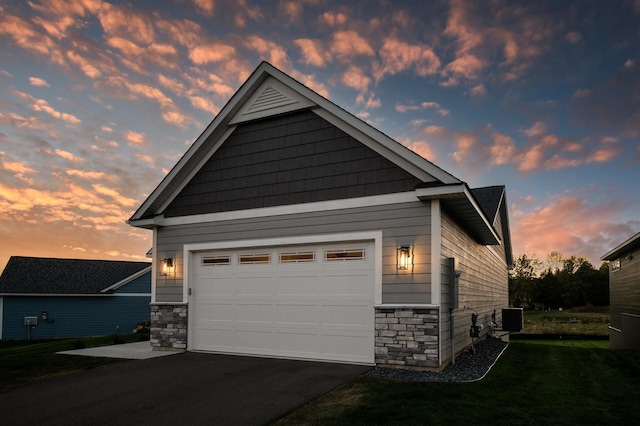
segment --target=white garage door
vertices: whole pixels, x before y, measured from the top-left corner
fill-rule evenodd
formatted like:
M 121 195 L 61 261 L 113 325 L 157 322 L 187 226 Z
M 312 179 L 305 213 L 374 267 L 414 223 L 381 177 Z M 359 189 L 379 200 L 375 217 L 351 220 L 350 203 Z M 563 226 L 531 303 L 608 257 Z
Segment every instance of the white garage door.
M 259 248 L 228 251 L 220 250 L 193 254 L 193 282 L 190 300 L 190 349 L 194 350 L 363 363 L 374 363 L 374 242 L 351 243 L 343 244 Z

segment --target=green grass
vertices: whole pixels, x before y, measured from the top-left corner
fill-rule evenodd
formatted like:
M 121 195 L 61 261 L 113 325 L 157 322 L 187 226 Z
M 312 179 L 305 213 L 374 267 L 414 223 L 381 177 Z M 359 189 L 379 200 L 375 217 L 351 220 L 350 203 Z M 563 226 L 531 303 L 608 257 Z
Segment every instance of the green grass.
M 608 310 L 604 312 L 559 311 L 555 310 L 550 312 L 538 311 L 524 311 L 524 328 L 523 332 L 527 334 L 553 334 L 576 335 L 586 335 L 607 336 L 609 333 L 608 327 L 610 323 L 610 318 Z
M 65 355 L 58 355 L 57 352 L 88 347 L 101 346 L 115 343 L 122 343 L 139 341 L 141 336 L 135 335 L 127 336 L 119 335 L 114 340 L 114 336 L 96 337 L 77 339 L 65 339 L 41 341 L 0 341 L 0 390 L 26 384 L 53 377 L 70 374 L 103 365 L 119 362 L 127 361 L 122 359 Z
M 550 424 L 557 425 L 597 425 L 640 424 L 640 410 L 636 409 L 640 394 L 640 366 L 637 361 L 638 353 L 633 351 L 609 351 L 607 341 L 587 340 L 521 340 L 512 342 L 487 377 L 480 382 L 468 383 L 406 383 L 363 377 L 359 377 L 279 420 L 278 425 L 377 424 L 419 424 L 428 425 L 463 424 L 528 425 Z

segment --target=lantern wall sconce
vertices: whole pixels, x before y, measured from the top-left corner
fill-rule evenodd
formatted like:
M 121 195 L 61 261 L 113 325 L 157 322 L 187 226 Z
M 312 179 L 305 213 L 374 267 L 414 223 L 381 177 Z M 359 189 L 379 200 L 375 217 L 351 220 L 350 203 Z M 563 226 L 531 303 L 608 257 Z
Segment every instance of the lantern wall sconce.
M 165 258 L 162 260 L 161 267 L 161 271 L 160 275 L 163 276 L 168 276 L 172 274 L 175 270 L 174 263 L 174 259 L 172 258 Z
M 397 249 L 397 269 L 402 271 L 409 270 L 413 263 L 413 258 L 410 246 L 399 246 Z

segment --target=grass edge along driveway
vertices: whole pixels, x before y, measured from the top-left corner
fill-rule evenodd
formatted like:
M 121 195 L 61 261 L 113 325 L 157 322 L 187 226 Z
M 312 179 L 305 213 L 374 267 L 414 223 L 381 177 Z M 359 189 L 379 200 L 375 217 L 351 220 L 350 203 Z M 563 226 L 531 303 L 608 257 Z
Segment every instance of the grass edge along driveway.
M 637 351 L 609 351 L 607 341 L 565 340 L 521 340 L 512 342 L 488 375 L 482 381 L 471 383 L 409 383 L 359 377 L 310 403 L 278 421 L 276 425 L 333 424 L 472 424 L 536 425 L 543 424 L 566 425 L 605 425 L 640 424 L 640 410 L 636 409 L 640 394 L 640 367 Z

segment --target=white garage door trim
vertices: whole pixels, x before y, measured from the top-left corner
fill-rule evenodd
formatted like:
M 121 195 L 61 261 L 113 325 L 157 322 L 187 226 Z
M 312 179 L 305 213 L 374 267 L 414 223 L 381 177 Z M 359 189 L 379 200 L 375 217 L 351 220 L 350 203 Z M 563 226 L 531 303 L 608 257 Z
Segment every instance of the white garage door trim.
M 371 303 L 377 304 L 381 301 L 382 275 L 382 231 L 374 232 L 352 233 L 278 238 L 195 244 L 186 245 L 184 251 L 185 261 L 185 299 L 194 304 L 194 300 L 189 298 L 189 289 L 199 287 L 195 276 L 202 271 L 199 266 L 201 257 L 200 253 L 214 251 L 237 252 L 247 248 L 255 249 L 280 247 L 296 245 L 313 245 L 317 247 L 320 245 L 345 244 L 368 241 L 373 247 L 373 253 L 367 255 L 372 263 L 374 282 L 373 300 L 369 299 Z M 201 334 L 204 329 L 198 328 L 199 339 L 195 337 L 196 329 L 196 304 L 189 311 L 188 350 L 206 350 L 235 353 L 233 348 L 224 348 L 217 351 L 214 346 L 208 347 Z M 302 358 L 331 360 L 336 361 L 373 363 L 373 341 L 367 343 L 366 353 L 370 351 L 370 355 L 363 357 L 359 355 L 352 357 L 348 353 L 344 359 L 331 354 L 320 355 L 316 358 L 312 353 L 301 355 Z M 296 353 L 282 353 L 266 351 L 262 354 L 258 351 L 248 350 L 247 354 L 271 356 L 296 357 Z M 329 330 L 329 335 L 338 336 L 340 327 Z M 373 327 L 374 312 L 371 304 L 371 319 Z M 326 335 L 327 330 L 320 332 L 319 337 Z M 246 353 L 240 350 L 236 353 Z M 367 341 L 373 338 L 369 337 Z

